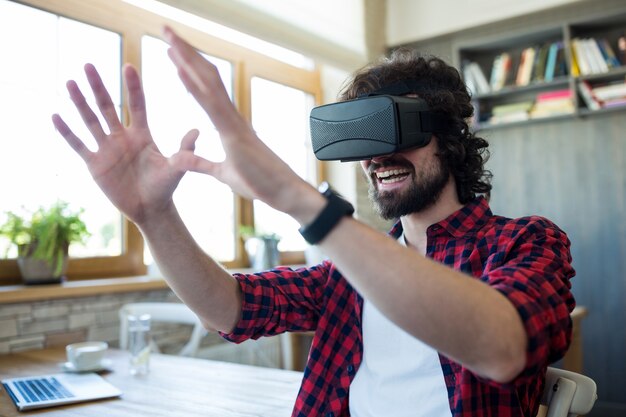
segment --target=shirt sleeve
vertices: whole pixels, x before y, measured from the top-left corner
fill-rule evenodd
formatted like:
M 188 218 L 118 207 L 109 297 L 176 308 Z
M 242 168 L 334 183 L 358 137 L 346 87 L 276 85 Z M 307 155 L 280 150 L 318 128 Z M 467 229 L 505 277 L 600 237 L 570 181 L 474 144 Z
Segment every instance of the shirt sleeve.
M 574 276 L 575 272 L 571 265 L 570 242 L 565 233 L 548 220 L 538 217 L 532 217 L 521 220 L 525 224 L 520 230 L 518 224 L 505 231 L 500 239 L 506 242 L 504 251 L 495 256 L 503 260 L 496 268 L 487 271 L 482 278 L 508 298 L 519 313 L 526 331 L 528 341 L 526 367 L 512 383 L 523 384 L 543 373 L 548 365 L 562 358 L 571 343 L 572 324 L 570 313 L 576 305 L 571 291 L 570 279 Z
M 283 267 L 264 272 L 253 274 L 233 274 L 239 284 L 242 294 L 242 313 L 241 318 L 231 333 L 227 334 L 220 332 L 221 336 L 232 342 L 239 343 L 249 339 L 257 339 L 263 336 L 270 336 L 289 331 L 307 331 L 316 329 L 322 307 L 324 290 L 329 274 L 330 262 L 326 261 L 322 264 L 309 268 L 294 269 Z

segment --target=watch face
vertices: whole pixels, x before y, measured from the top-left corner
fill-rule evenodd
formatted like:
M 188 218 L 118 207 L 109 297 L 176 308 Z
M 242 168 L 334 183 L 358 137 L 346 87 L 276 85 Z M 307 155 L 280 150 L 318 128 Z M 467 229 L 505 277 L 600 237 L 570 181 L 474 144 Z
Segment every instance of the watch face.
M 318 190 L 321 193 L 325 195 L 329 192 L 331 188 L 329 183 L 325 181 L 319 185 Z

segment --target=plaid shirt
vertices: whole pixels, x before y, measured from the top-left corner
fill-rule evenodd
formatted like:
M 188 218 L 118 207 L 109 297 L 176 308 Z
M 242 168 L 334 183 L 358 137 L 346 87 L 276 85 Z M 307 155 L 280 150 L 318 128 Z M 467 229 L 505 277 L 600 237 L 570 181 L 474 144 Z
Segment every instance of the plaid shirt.
M 485 199 L 479 197 L 444 220 L 427 228 L 427 256 L 486 283 L 506 296 L 518 311 L 528 336 L 527 362 L 524 370 L 513 382 L 502 384 L 477 376 L 460 364 L 440 355 L 452 415 L 456 417 L 503 416 L 536 416 L 543 389 L 546 367 L 563 356 L 571 340 L 571 313 L 575 305 L 569 280 L 574 274 L 567 235 L 545 218 L 533 216 L 513 220 L 493 215 Z M 349 417 L 348 398 L 350 384 L 362 359 L 363 346 L 361 327 L 362 299 L 329 260 L 315 267 L 298 269 L 278 268 L 271 271 L 251 275 L 235 274 L 243 293 L 243 310 L 241 320 L 231 334 L 223 335 L 228 340 L 237 342 L 290 331 L 316 331 L 293 414 L 298 417 Z M 392 237 L 399 237 L 403 230 L 398 222 L 391 232 Z

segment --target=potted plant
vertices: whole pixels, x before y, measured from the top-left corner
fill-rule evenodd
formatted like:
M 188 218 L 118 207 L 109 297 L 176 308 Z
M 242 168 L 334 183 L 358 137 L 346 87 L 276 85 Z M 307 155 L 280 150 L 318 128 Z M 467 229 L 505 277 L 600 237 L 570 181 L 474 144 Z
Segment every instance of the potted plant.
M 21 215 L 11 211 L 6 212 L 7 218 L 4 224 L 0 225 L 0 236 L 4 236 L 13 245 L 17 246 L 17 260 L 19 269 L 25 284 L 57 283 L 63 280 L 67 265 L 69 245 L 73 243 L 84 243 L 84 239 L 89 235 L 85 224 L 80 217 L 83 211 L 74 212 L 70 211 L 66 202 L 59 201 L 49 207 L 41 207 L 33 212 Z M 8 255 L 8 248 L 5 257 Z
M 261 233 L 257 231 L 251 226 L 240 225 L 239 230 L 240 236 L 244 239 L 246 251 L 251 264 L 252 269 L 256 271 L 268 270 L 278 265 L 280 261 L 280 255 L 278 249 L 278 244 L 281 238 L 275 233 Z

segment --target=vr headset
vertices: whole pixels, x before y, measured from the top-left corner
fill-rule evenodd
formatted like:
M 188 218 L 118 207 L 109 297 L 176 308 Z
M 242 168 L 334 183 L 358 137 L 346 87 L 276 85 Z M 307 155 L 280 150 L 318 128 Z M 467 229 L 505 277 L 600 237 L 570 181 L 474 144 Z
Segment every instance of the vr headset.
M 353 100 L 320 106 L 313 108 L 310 114 L 310 127 L 313 150 L 318 160 L 333 160 L 348 161 L 370 159 L 376 156 L 389 154 L 411 148 L 427 146 L 434 132 L 449 132 L 449 119 L 445 114 L 430 111 L 424 99 L 399 96 L 416 90 L 401 82 Z

